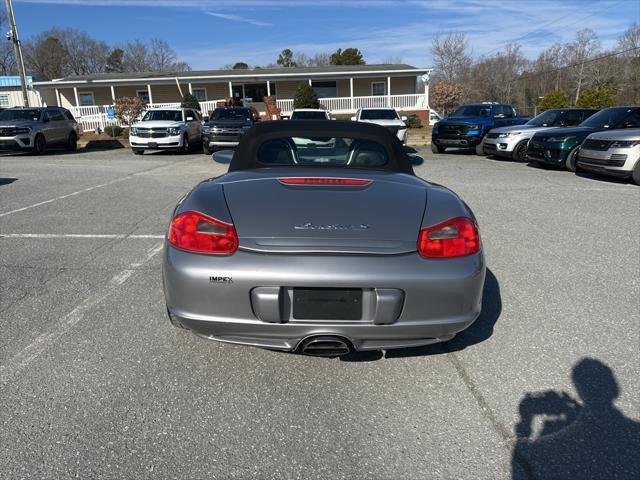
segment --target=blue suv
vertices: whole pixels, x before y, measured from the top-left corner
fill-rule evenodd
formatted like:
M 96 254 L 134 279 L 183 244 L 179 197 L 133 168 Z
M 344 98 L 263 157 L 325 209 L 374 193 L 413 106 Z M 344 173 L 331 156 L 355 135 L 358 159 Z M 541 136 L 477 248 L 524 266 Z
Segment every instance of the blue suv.
M 531 117 L 518 117 L 515 110 L 511 105 L 488 102 L 469 104 L 461 106 L 450 115 L 435 124 L 432 131 L 432 139 L 431 148 L 434 153 L 443 153 L 447 147 L 472 148 L 480 155 L 484 154 L 481 143 L 486 133 L 493 128 L 525 124 Z

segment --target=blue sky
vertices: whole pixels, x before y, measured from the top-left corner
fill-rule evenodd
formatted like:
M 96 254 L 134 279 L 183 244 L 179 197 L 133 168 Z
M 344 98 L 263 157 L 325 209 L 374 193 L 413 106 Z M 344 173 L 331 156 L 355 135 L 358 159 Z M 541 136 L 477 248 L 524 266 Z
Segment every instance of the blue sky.
M 640 0 L 633 0 L 315 0 L 13 0 L 20 34 L 23 39 L 54 26 L 82 29 L 95 37 L 114 44 L 159 37 L 169 42 L 182 60 L 186 61 L 195 69 L 215 68 L 241 60 L 254 65 L 264 65 L 275 61 L 283 47 L 309 54 L 334 51 L 341 46 L 361 48 L 368 63 L 378 63 L 389 58 L 399 58 L 405 63 L 423 67 L 431 66 L 430 44 L 433 36 L 453 32 L 465 32 L 470 40 L 473 56 L 494 53 L 510 41 L 520 42 L 526 55 L 534 56 L 542 49 L 557 41 L 568 41 L 580 28 L 591 28 L 598 34 L 605 48 L 614 47 L 616 38 L 634 21 L 640 23 Z

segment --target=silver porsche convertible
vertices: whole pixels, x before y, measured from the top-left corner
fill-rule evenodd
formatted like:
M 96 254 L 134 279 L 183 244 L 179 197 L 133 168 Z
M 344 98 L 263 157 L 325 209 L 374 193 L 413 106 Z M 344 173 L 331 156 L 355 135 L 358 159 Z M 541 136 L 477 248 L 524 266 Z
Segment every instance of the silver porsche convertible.
M 469 327 L 480 314 L 485 265 L 477 222 L 468 206 L 453 191 L 415 176 L 410 158 L 396 136 L 379 125 L 334 121 L 285 122 L 273 121 L 255 125 L 241 140 L 224 175 L 201 182 L 178 203 L 171 220 L 165 243 L 163 266 L 164 291 L 170 322 L 209 339 L 322 356 L 338 356 L 353 351 L 412 347 L 450 340 L 455 334 Z

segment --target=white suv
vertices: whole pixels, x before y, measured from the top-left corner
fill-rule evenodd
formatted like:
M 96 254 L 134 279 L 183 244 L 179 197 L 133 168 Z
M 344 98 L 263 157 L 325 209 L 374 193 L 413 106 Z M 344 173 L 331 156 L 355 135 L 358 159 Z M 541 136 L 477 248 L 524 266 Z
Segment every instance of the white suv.
M 170 109 L 164 108 L 162 109 L 151 109 L 146 112 L 140 121 L 136 122 L 130 129 L 129 142 L 132 148 L 133 153 L 140 155 L 146 150 L 163 150 L 167 149 L 176 150 L 186 154 L 194 144 L 200 144 L 202 140 L 202 130 L 201 115 L 197 110 L 189 108 L 182 108 Z
M 306 108 L 304 109 L 294 109 L 290 117 L 290 120 L 332 120 L 327 110 Z
M 396 135 L 403 145 L 406 145 L 407 137 L 407 127 L 405 123 L 408 117 L 404 116 L 400 117 L 395 109 L 391 108 L 363 108 L 358 110 L 355 116 L 350 120 L 377 124 L 387 128 Z

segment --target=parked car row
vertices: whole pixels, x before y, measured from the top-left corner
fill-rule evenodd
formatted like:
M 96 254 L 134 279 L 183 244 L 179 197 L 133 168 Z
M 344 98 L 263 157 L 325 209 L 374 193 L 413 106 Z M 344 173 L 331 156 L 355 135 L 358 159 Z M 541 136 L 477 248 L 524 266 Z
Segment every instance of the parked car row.
M 621 178 L 631 178 L 635 183 L 640 184 L 640 107 L 612 107 L 601 110 L 572 108 L 548 110 L 523 123 L 524 118 L 513 115 L 503 116 L 508 105 L 485 103 L 464 105 L 434 126 L 432 136 L 432 152 L 443 153 L 448 146 L 475 148 L 477 154 L 492 155 L 537 165 L 543 164 L 564 168 L 570 171 L 580 169 Z M 498 126 L 505 118 L 513 123 L 509 126 Z

